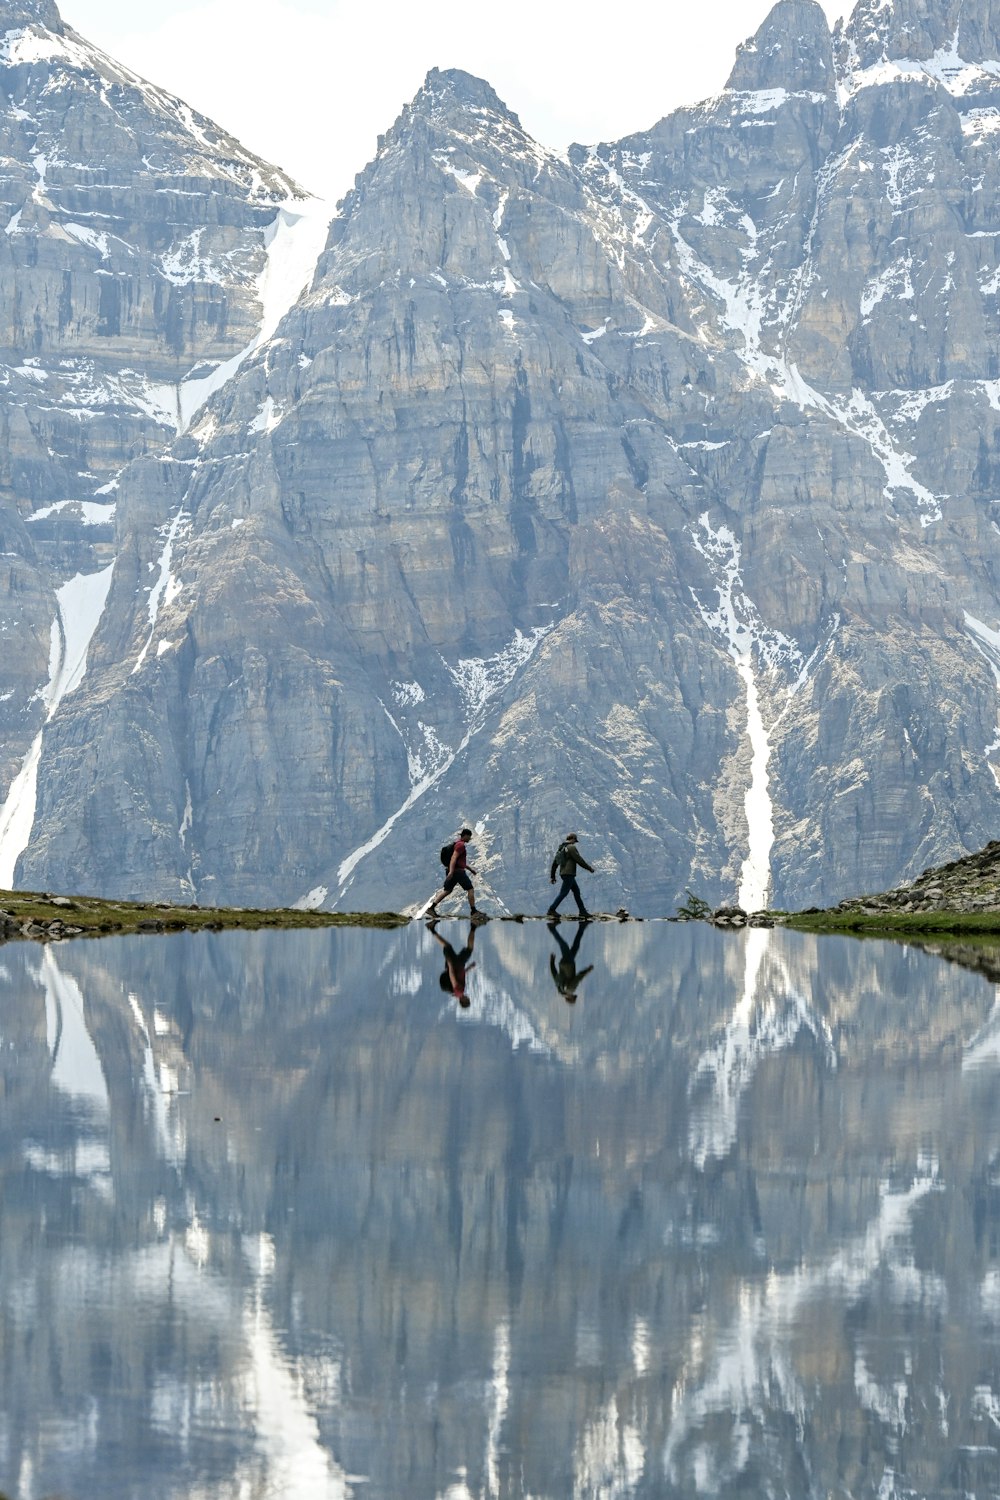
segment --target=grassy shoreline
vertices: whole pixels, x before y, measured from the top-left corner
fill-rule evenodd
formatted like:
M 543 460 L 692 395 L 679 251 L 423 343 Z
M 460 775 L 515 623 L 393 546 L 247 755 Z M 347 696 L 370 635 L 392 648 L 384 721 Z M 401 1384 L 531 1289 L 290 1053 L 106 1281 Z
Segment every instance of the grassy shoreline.
M 880 937 L 939 937 L 992 936 L 1000 938 L 1000 911 L 968 912 L 943 908 L 914 912 L 861 912 L 850 910 L 829 909 L 816 912 L 786 913 L 776 919 L 779 925 L 795 930 L 821 934 L 837 934 Z
M 314 929 L 338 926 L 389 929 L 407 925 L 409 918 L 393 912 L 336 913 L 279 908 L 252 909 L 181 906 L 165 903 L 138 903 L 90 896 L 54 897 L 50 893 L 0 890 L 0 912 L 13 920 L 7 923 L 0 914 L 0 938 L 42 938 L 54 936 L 91 936 L 198 931 L 282 929 Z
M 410 918 L 395 912 L 339 912 L 305 911 L 289 908 L 254 908 L 182 906 L 169 903 L 119 901 L 97 896 L 55 896 L 50 893 L 0 890 L 0 939 L 165 933 L 185 931 L 286 930 L 344 927 L 391 930 L 407 925 Z M 971 912 L 945 908 L 910 912 L 830 908 L 819 910 L 769 913 L 775 926 L 817 934 L 906 939 L 1000 938 L 1000 911 Z

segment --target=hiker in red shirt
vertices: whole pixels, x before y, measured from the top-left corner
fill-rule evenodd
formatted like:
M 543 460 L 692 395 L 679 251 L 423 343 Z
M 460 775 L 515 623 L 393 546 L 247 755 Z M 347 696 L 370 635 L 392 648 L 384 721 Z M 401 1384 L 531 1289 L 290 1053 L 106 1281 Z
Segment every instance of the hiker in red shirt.
M 437 904 L 453 891 L 456 885 L 460 886 L 467 892 L 470 911 L 470 915 L 476 915 L 475 893 L 471 876 L 476 873 L 475 869 L 467 864 L 467 842 L 472 836 L 472 829 L 466 827 L 461 829 L 459 837 L 455 840 L 443 887 L 433 896 L 425 914 L 431 921 L 438 917 Z

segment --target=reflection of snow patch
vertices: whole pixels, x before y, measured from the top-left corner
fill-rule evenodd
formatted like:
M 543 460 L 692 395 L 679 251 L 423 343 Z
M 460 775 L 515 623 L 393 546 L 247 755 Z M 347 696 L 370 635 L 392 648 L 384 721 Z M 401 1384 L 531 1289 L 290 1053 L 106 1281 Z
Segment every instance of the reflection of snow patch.
M 530 1052 L 549 1056 L 550 1049 L 538 1033 L 532 1022 L 517 1005 L 507 990 L 478 971 L 469 976 L 468 996 L 471 1004 L 468 1009 L 448 1010 L 463 1024 L 476 1023 L 493 1027 L 507 1036 L 513 1051 L 525 1048 Z
M 865 1230 L 823 1262 L 810 1266 L 806 1262 L 787 1272 L 772 1271 L 763 1284 L 742 1283 L 726 1322 L 707 1329 L 700 1320 L 675 1384 L 676 1399 L 663 1449 L 663 1472 L 673 1485 L 687 1493 L 701 1487 L 684 1484 L 692 1465 L 709 1458 L 702 1432 L 714 1446 L 728 1439 L 708 1438 L 714 1417 L 728 1416 L 729 1468 L 740 1474 L 751 1459 L 745 1432 L 735 1432 L 731 1425 L 731 1414 L 785 1410 L 796 1423 L 806 1422 L 807 1401 L 794 1367 L 791 1344 L 796 1335 L 801 1308 L 825 1291 L 852 1306 L 860 1301 L 883 1267 L 893 1271 L 902 1259 L 919 1202 L 939 1186 L 936 1165 L 920 1163 L 912 1184 L 900 1192 L 883 1183 L 879 1212 Z M 939 1282 L 925 1289 L 937 1306 L 945 1306 L 945 1290 Z M 719 1473 L 716 1489 L 730 1488 Z
M 50 947 L 43 949 L 40 977 L 45 987 L 48 1044 L 53 1057 L 52 1080 L 55 1086 L 72 1097 L 86 1102 L 106 1113 L 109 1108 L 109 1093 L 100 1060 L 86 1024 L 83 994 L 76 980 L 62 973 Z
M 720 1039 L 699 1061 L 691 1082 L 692 1107 L 689 1140 L 693 1158 L 700 1169 L 709 1161 L 725 1158 L 737 1138 L 741 1101 L 762 1061 L 791 1047 L 803 1029 L 815 1037 L 824 1050 L 828 1067 L 836 1068 L 836 1058 L 828 1026 L 816 1012 L 810 999 L 800 992 L 780 951 L 773 951 L 770 930 L 751 928 L 745 934 L 745 960 L 743 990 Z

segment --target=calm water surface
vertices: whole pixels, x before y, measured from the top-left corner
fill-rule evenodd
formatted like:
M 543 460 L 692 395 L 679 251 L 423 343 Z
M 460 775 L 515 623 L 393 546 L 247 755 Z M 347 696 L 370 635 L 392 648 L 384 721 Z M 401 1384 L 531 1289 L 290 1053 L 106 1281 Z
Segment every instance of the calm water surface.
M 994 985 L 962 968 L 896 945 L 666 924 L 620 925 L 562 926 L 563 950 L 542 924 L 490 923 L 464 953 L 469 927 L 447 922 L 450 954 L 425 930 L 193 935 L 0 948 L 0 1489 L 16 1500 L 341 1500 L 570 1500 L 711 1495 L 818 1497 L 995 1496 L 1000 1490 L 1000 1027 Z

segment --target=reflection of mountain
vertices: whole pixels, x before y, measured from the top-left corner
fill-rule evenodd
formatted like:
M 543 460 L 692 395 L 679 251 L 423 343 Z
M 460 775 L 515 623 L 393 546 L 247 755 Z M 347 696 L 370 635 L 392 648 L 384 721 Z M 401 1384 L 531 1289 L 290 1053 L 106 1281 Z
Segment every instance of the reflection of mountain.
M 761 1061 L 794 1045 L 803 1032 L 812 1036 L 821 1048 L 831 1066 L 837 1066 L 827 1024 L 813 1012 L 812 1001 L 797 990 L 781 951 L 772 952 L 772 934 L 766 929 L 750 929 L 745 939 L 746 966 L 743 990 L 721 1036 L 701 1058 L 691 1084 L 697 1107 L 692 1111 L 691 1134 L 692 1155 L 701 1167 L 710 1159 L 724 1157 L 736 1141 L 741 1101 Z
M 0 1407 L 0 1488 L 16 1493 L 115 1494 L 255 1500 L 362 1494 L 376 1500 L 725 1494 L 874 1495 L 892 1468 L 900 1493 L 953 1494 L 959 1476 L 975 1490 L 1000 1398 L 995 1352 L 1000 1313 L 997 1065 L 962 1070 L 962 1046 L 986 1035 L 993 993 L 981 978 L 897 947 L 775 933 L 732 938 L 697 924 L 591 928 L 579 952 L 595 968 L 573 1007 L 552 988 L 546 930 L 495 923 L 478 933 L 468 1012 L 443 1001 L 439 949 L 423 929 L 136 939 L 3 953 L 0 1149 L 0 1340 L 6 1368 Z

